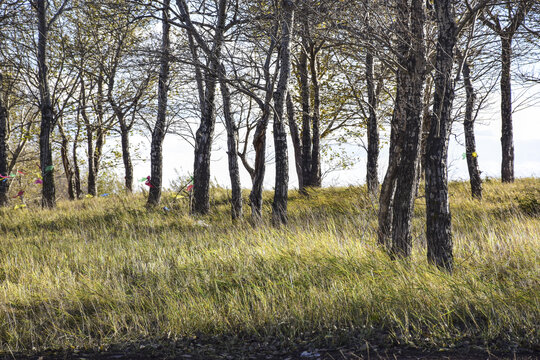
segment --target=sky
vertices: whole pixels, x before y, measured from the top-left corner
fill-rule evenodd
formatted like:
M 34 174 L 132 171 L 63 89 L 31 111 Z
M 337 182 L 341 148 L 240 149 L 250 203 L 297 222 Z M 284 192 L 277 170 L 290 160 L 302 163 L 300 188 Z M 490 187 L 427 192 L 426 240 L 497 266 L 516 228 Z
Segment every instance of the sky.
M 535 105 L 516 110 L 513 115 L 515 158 L 515 177 L 540 177 L 540 102 Z M 500 100 L 495 93 L 490 107 L 480 113 L 475 126 L 478 159 L 482 177 L 500 178 L 501 156 L 500 134 L 501 130 L 500 109 Z M 193 172 L 193 147 L 177 136 L 167 135 L 164 142 L 163 161 L 164 187 L 170 187 L 172 182 L 180 176 L 186 176 Z M 354 165 L 344 170 L 330 172 L 323 179 L 323 186 L 343 186 L 364 184 L 366 175 L 366 151 L 355 144 L 344 145 L 343 150 L 356 158 Z M 460 124 L 455 124 L 454 129 L 455 136 L 452 136 L 449 147 L 448 172 L 450 180 L 468 180 L 467 163 L 462 157 L 465 150 L 463 132 Z M 212 156 L 211 171 L 212 181 L 223 187 L 230 188 L 226 148 L 226 138 L 223 133 L 219 135 L 222 126 L 218 125 L 216 131 L 217 139 Z M 136 161 L 134 165 L 135 180 L 150 175 L 149 142 L 146 138 L 138 137 L 141 148 L 140 152 L 147 161 Z M 383 145 L 379 159 L 379 179 L 383 179 L 388 161 L 388 147 Z M 296 172 L 291 161 L 294 157 L 292 147 L 289 142 L 290 188 L 297 188 L 298 184 Z M 273 188 L 275 173 L 273 161 L 267 167 L 264 186 L 267 190 Z M 251 178 L 240 163 L 242 188 L 251 188 Z M 536 94 L 540 98 L 540 84 L 528 90 L 528 94 Z M 271 154 L 273 143 L 270 131 L 268 131 L 267 145 Z M 144 184 L 140 183 L 135 187 L 142 188 Z

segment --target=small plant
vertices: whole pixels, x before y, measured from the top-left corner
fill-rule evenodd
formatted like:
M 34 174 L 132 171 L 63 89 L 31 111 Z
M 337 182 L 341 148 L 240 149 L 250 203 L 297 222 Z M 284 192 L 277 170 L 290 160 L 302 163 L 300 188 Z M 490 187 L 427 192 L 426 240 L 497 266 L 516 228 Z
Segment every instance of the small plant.
M 519 207 L 525 214 L 533 216 L 535 215 L 539 215 L 540 213 L 540 202 L 536 196 L 534 194 L 530 193 L 526 193 L 525 195 L 518 197 L 516 197 L 516 201 L 518 202 Z

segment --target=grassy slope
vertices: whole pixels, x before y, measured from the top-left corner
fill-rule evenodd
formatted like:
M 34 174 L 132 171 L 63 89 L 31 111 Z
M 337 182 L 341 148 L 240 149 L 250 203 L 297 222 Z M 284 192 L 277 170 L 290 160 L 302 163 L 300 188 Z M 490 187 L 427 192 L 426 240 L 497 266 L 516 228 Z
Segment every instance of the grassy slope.
M 168 213 L 162 210 L 146 211 L 143 197 L 100 198 L 60 204 L 58 210 L 0 209 L 1 248 L 0 254 L 0 351 L 53 347 L 89 347 L 140 339 L 237 333 L 252 337 L 280 339 L 285 343 L 297 343 L 307 339 L 333 344 L 361 338 L 371 341 L 422 346 L 450 347 L 464 341 L 502 347 L 515 346 L 538 349 L 540 334 L 540 218 L 522 214 L 514 198 L 530 193 L 540 199 L 540 179 L 526 179 L 504 186 L 494 181 L 485 184 L 485 199 L 481 202 L 469 200 L 467 183 L 451 183 L 451 198 L 457 271 L 451 276 L 426 265 L 423 230 L 423 199 L 418 199 L 414 224 L 415 252 L 409 263 L 391 261 L 375 245 L 375 207 L 360 187 L 317 190 L 307 199 L 291 193 L 289 227 L 280 229 L 264 226 L 257 230 L 242 222 L 231 225 L 225 191 L 215 191 L 213 213 L 203 219 L 210 227 L 201 226 L 186 214 L 186 204 L 168 204 L 173 210 Z M 266 203 L 268 207 L 271 194 L 266 193 Z

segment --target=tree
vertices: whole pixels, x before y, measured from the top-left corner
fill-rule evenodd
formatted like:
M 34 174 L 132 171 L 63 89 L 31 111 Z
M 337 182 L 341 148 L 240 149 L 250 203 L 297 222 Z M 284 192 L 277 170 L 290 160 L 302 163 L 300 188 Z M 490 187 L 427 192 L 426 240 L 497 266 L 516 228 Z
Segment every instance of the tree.
M 54 169 L 52 157 L 51 135 L 55 124 L 55 118 L 53 110 L 48 80 L 47 53 L 47 42 L 49 29 L 54 22 L 66 8 L 68 0 L 64 0 L 59 8 L 48 21 L 47 16 L 48 0 L 36 0 L 36 9 L 38 26 L 37 30 L 38 42 L 37 56 L 38 68 L 38 83 L 40 98 L 39 104 L 41 115 L 40 138 L 40 164 L 43 178 L 42 195 L 42 206 L 51 208 L 56 206 L 54 175 Z
M 437 18 L 438 30 L 437 53 L 435 69 L 435 87 L 433 109 L 426 146 L 426 166 L 425 170 L 426 184 L 426 219 L 428 258 L 429 262 L 452 272 L 453 262 L 451 228 L 451 218 L 448 199 L 447 174 L 447 162 L 448 142 L 451 125 L 451 113 L 454 96 L 454 85 L 452 77 L 452 68 L 454 61 L 454 50 L 457 34 L 457 27 L 454 20 L 455 12 L 450 0 L 436 0 L 434 4 Z
M 513 131 L 512 110 L 511 77 L 512 47 L 512 41 L 518 29 L 522 24 L 527 14 L 535 2 L 531 0 L 519 0 L 517 1 L 506 1 L 500 6 L 496 6 L 492 8 L 487 8 L 487 15 L 481 13 L 481 18 L 484 24 L 497 34 L 500 38 L 501 44 L 501 78 L 500 82 L 501 96 L 501 118 L 502 122 L 501 143 L 502 151 L 501 176 L 503 182 L 514 182 L 514 154 Z
M 0 175 L 8 177 L 9 173 L 8 171 L 7 150 L 7 112 L 6 108 L 3 103 L 2 97 L 1 95 L 3 91 L 3 77 L 0 72 Z M 0 179 L 0 207 L 5 206 L 8 202 L 7 192 L 9 188 L 8 187 L 7 179 Z
M 158 104 L 157 119 L 152 132 L 151 151 L 151 185 L 148 197 L 147 204 L 151 206 L 159 204 L 161 198 L 163 161 L 162 154 L 162 146 L 166 131 L 166 123 L 170 65 L 169 66 L 170 48 L 170 29 L 169 14 L 170 0 L 165 0 L 163 4 L 162 15 L 162 27 L 160 59 L 160 69 L 158 83 Z
M 199 96 L 199 103 L 201 115 L 199 128 L 196 133 L 194 157 L 193 190 L 193 199 L 191 211 L 195 214 L 206 214 L 209 210 L 210 160 L 215 124 L 216 113 L 215 108 L 215 96 L 218 79 L 219 64 L 225 34 L 228 0 L 220 0 L 214 9 L 210 9 L 208 4 L 203 4 L 201 11 L 208 11 L 200 15 L 204 21 L 198 25 L 212 28 L 213 32 L 210 40 L 204 38 L 203 30 L 199 30 L 191 19 L 190 10 L 185 0 L 176 0 L 182 23 L 188 34 L 189 44 L 195 69 L 195 75 Z M 215 26 L 203 22 L 210 17 L 214 11 Z M 201 59 L 199 49 L 207 57 L 206 67 Z
M 274 224 L 286 224 L 287 220 L 288 172 L 287 136 L 284 123 L 284 109 L 286 97 L 287 96 L 291 65 L 290 54 L 290 46 L 294 22 L 294 9 L 295 5 L 292 0 L 282 0 L 283 14 L 283 18 L 279 60 L 280 60 L 280 73 L 279 78 L 274 96 L 274 143 L 276 155 L 276 175 L 274 199 L 272 206 L 272 218 Z
M 387 172 L 381 188 L 379 214 L 379 242 L 391 250 L 392 254 L 399 256 L 409 256 L 412 245 L 410 230 L 416 184 L 416 174 L 419 151 L 419 138 L 421 126 L 422 100 L 422 90 L 426 73 L 425 47 L 423 30 L 425 17 L 422 1 L 413 0 L 410 6 L 403 0 L 397 0 L 396 5 L 396 12 L 400 14 L 408 14 L 399 18 L 396 24 L 396 37 L 398 41 L 396 54 L 398 66 L 396 75 L 397 83 L 394 112 L 392 117 L 389 162 Z

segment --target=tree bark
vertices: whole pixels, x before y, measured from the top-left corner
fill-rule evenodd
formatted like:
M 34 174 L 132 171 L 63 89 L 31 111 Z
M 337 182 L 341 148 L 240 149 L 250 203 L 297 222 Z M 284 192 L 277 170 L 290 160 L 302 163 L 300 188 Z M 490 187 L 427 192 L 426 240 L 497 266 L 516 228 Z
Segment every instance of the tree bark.
M 410 256 L 412 245 L 412 240 L 410 232 L 414 205 L 414 200 L 416 185 L 416 174 L 419 151 L 419 145 L 422 114 L 422 90 L 424 85 L 426 64 L 423 30 L 425 19 L 422 0 L 412 0 L 410 21 L 411 39 L 409 54 L 406 62 L 407 76 L 407 81 L 405 85 L 406 98 L 405 113 L 406 119 L 405 130 L 401 135 L 405 137 L 402 142 L 403 146 L 397 173 L 396 189 L 394 198 L 392 224 L 392 252 L 394 256 L 406 257 Z
M 313 92 L 313 105 L 312 128 L 312 142 L 311 163 L 310 186 L 315 187 L 320 187 L 322 179 L 320 157 L 320 87 L 318 79 L 318 71 L 317 67 L 318 63 L 317 58 L 317 52 L 312 44 L 310 54 L 310 59 L 311 81 Z
M 376 114 L 377 101 L 375 91 L 373 69 L 374 71 L 374 64 L 373 55 L 369 49 L 366 54 L 366 79 L 368 98 L 369 113 L 368 124 L 368 136 L 367 161 L 367 173 L 366 180 L 368 192 L 373 195 L 377 195 L 379 190 L 378 173 L 379 140 L 379 132 Z
M 426 182 L 426 221 L 427 253 L 428 261 L 445 270 L 452 271 L 453 265 L 451 226 L 451 217 L 448 198 L 447 171 L 447 164 L 449 133 L 451 128 L 451 113 L 454 94 L 454 83 L 451 75 L 457 31 L 454 19 L 454 10 L 450 0 L 436 0 L 434 3 L 437 16 L 438 32 L 437 50 L 435 70 L 435 87 L 432 118 L 426 145 L 426 166 L 425 170 Z
M 506 34 L 501 37 L 501 48 L 502 52 L 501 56 L 502 68 L 500 84 L 501 90 L 501 109 L 502 131 L 501 135 L 502 157 L 501 170 L 502 182 L 510 183 L 514 181 L 514 151 L 513 134 L 512 111 L 511 80 L 511 71 L 512 41 L 512 35 Z
M 288 90 L 288 84 L 291 70 L 290 49 L 294 19 L 294 9 L 295 3 L 291 0 L 283 0 L 283 19 L 282 34 L 280 52 L 280 63 L 281 65 L 279 78 L 276 90 L 274 94 L 274 140 L 276 164 L 275 192 L 272 207 L 272 220 L 274 225 L 287 224 L 288 179 L 289 180 L 288 167 L 287 136 L 283 118 L 285 101 Z
M 8 176 L 7 142 L 7 110 L 3 103 L 2 97 L 0 95 L 0 175 Z M 4 180 L 0 179 L 0 207 L 6 206 L 8 203 L 8 195 L 9 185 L 8 180 Z M 1 73 L 0 75 L 0 90 L 2 90 L 3 84 L 3 78 Z
M 160 70 L 158 82 L 158 110 L 156 123 L 152 132 L 151 151 L 151 180 L 153 187 L 150 187 L 147 203 L 148 206 L 154 206 L 159 204 L 161 199 L 162 185 L 163 156 L 162 153 L 163 141 L 165 136 L 166 118 L 168 98 L 169 80 L 170 64 L 169 66 L 170 43 L 170 31 L 169 14 L 170 0 L 165 0 L 163 4 L 162 17 L 162 39 L 160 59 Z
M 302 141 L 302 172 L 303 176 L 302 187 L 300 187 L 300 192 L 305 193 L 307 187 L 311 185 L 312 146 L 310 108 L 310 97 L 308 72 L 307 43 L 304 39 L 299 57 L 298 66 L 300 85 L 300 97 L 302 112 L 302 129 L 301 133 Z M 305 28 L 304 31 L 308 31 Z
M 66 177 L 68 196 L 69 200 L 75 200 L 75 193 L 73 179 L 73 170 L 69 158 L 69 141 L 62 128 L 60 131 L 62 139 L 61 144 L 61 157 L 65 175 Z
M 379 245 L 384 246 L 387 250 L 391 250 L 391 231 L 393 211 L 393 202 L 397 177 L 396 178 L 401 152 L 401 140 L 399 134 L 401 130 L 401 108 L 402 102 L 400 98 L 399 84 L 396 96 L 396 102 L 392 119 L 389 153 L 389 163 L 381 188 L 381 192 L 379 196 L 378 227 L 378 241 Z
M 407 58 L 409 50 L 409 45 L 411 41 L 411 34 L 409 30 L 409 18 L 410 10 L 406 0 L 398 0 L 396 3 L 396 13 L 403 15 L 398 18 L 396 31 L 398 41 L 396 45 L 398 61 L 399 65 L 396 72 L 396 93 L 391 125 L 389 156 L 388 167 L 381 188 L 379 199 L 378 226 L 378 243 L 383 246 L 389 251 L 392 249 L 392 230 L 394 199 L 396 187 L 398 169 L 401 158 L 404 127 L 406 122 L 406 109 L 407 95 L 405 90 L 407 85 L 408 78 L 405 70 L 407 67 Z
M 80 199 L 82 195 L 80 175 L 80 170 L 78 164 L 78 156 L 77 152 L 79 136 L 80 134 L 81 126 L 77 118 L 77 131 L 74 140 L 72 148 L 73 169 L 74 171 L 74 187 L 76 198 Z
M 38 73 L 40 100 L 41 121 L 39 145 L 40 149 L 40 164 L 43 178 L 42 195 L 42 207 L 52 208 L 56 206 L 54 172 L 52 157 L 52 149 L 50 137 L 54 127 L 54 116 L 48 83 L 46 50 L 47 46 L 48 28 L 46 14 L 46 0 L 37 0 L 37 6 L 38 28 L 38 50 L 37 54 L 38 66 Z
M 97 192 L 96 179 L 96 173 L 94 159 L 94 148 L 93 144 L 94 140 L 93 138 L 94 134 L 93 127 L 86 111 L 87 103 L 85 85 L 84 79 L 81 76 L 80 103 L 81 101 L 80 113 L 83 119 L 85 125 L 87 145 L 88 175 L 87 173 L 87 192 L 89 195 L 96 196 Z
M 234 121 L 231 111 L 230 102 L 230 91 L 225 80 L 225 69 L 222 63 L 221 65 L 220 76 L 220 86 L 223 102 L 223 110 L 227 133 L 228 159 L 229 173 L 231 181 L 232 198 L 231 201 L 231 215 L 233 220 L 235 220 L 242 217 L 242 197 L 241 186 L 238 162 L 238 127 Z
M 302 157 L 302 146 L 297 125 L 295 119 L 294 107 L 289 91 L 286 98 L 286 106 L 287 114 L 289 129 L 291 136 L 295 158 L 295 166 L 298 179 L 299 191 L 304 188 L 303 180 Z
M 251 211 L 251 218 L 253 225 L 257 225 L 261 223 L 262 219 L 262 187 L 264 179 L 266 166 L 265 164 L 266 144 L 266 132 L 271 112 L 271 106 L 272 94 L 274 86 L 274 82 L 270 72 L 274 49 L 277 43 L 278 22 L 277 19 L 273 29 L 272 37 L 270 35 L 270 44 L 266 55 L 266 59 L 263 67 L 265 83 L 265 97 L 263 102 L 259 105 L 262 112 L 261 118 L 258 120 L 254 136 L 253 143 L 255 154 L 255 160 L 252 179 L 252 189 L 249 196 Z M 279 71 L 277 66 L 274 71 Z
M 129 134 L 130 130 L 126 123 L 124 118 L 120 119 L 121 140 L 122 156 L 125 172 L 125 189 L 127 193 L 133 193 L 133 168 L 130 151 L 130 138 Z M 154 183 L 154 179 L 151 179 L 152 184 Z
M 221 56 L 221 51 L 224 39 L 227 0 L 219 0 L 217 24 L 213 41 L 213 47 L 210 53 L 207 54 L 210 64 L 210 69 L 204 71 L 205 75 L 204 83 L 205 83 L 204 95 L 201 106 L 201 120 L 200 125 L 196 133 L 194 157 L 193 194 L 193 198 L 191 212 L 194 214 L 205 214 L 209 212 L 210 206 L 209 199 L 210 177 L 210 164 L 211 152 L 215 123 L 215 95 L 218 78 L 219 64 Z M 193 60 L 198 63 L 198 58 Z M 184 4 L 182 8 L 186 9 Z
M 466 95 L 466 107 L 465 112 L 464 127 L 466 150 L 466 155 L 471 188 L 471 193 L 473 198 L 480 199 L 482 198 L 482 181 L 481 179 L 476 150 L 474 127 L 474 115 L 473 115 L 476 98 L 475 90 L 472 84 L 470 73 L 470 67 L 466 58 L 464 59 L 462 68 L 463 80 L 465 85 Z
M 270 105 L 268 100 L 266 100 L 261 118 L 258 123 L 254 137 L 253 144 L 255 151 L 254 175 L 252 188 L 250 195 L 251 219 L 254 224 L 258 224 L 262 219 L 262 188 L 265 174 L 266 164 L 266 128 L 267 128 L 270 116 Z

